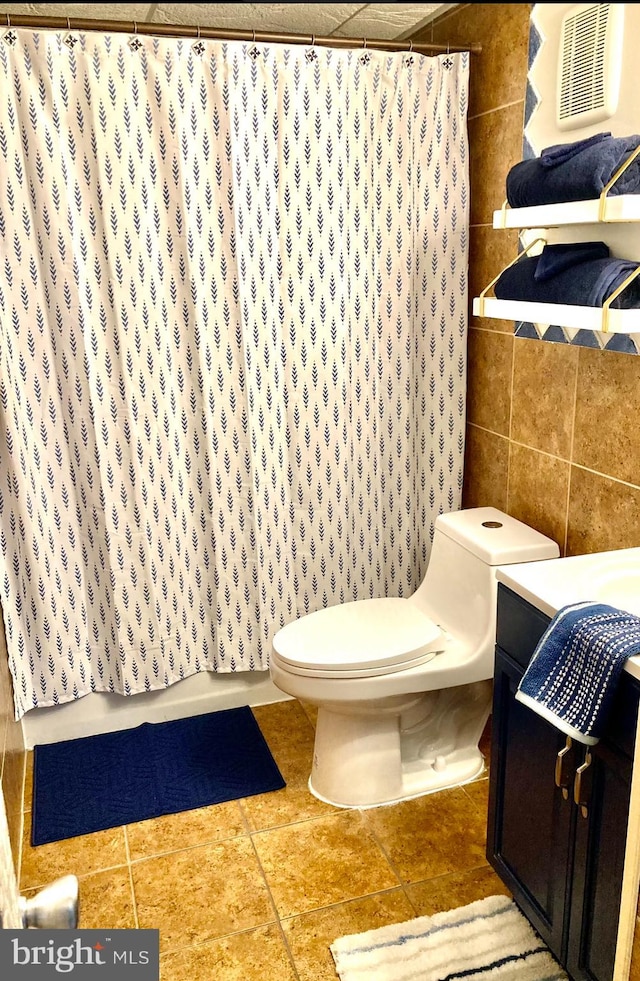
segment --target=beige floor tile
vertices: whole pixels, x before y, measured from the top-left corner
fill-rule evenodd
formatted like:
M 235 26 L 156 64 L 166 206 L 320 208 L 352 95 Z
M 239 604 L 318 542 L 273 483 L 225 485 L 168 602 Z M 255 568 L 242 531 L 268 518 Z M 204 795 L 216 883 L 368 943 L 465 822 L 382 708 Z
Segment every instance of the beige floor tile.
M 322 802 L 313 796 L 309 790 L 305 778 L 303 786 L 294 786 L 288 782 L 286 787 L 277 791 L 243 799 L 240 804 L 251 831 L 261 831 L 301 822 L 320 817 L 334 815 L 336 808 Z
M 429 879 L 446 873 L 476 868 L 485 864 L 486 819 L 481 811 L 461 788 L 455 788 L 401 803 L 395 806 L 372 809 L 363 812 L 367 825 L 374 833 L 402 881 L 408 883 Z
M 492 730 L 492 716 L 490 716 L 486 724 L 481 738 L 479 742 L 479 748 L 485 759 L 485 763 L 488 769 L 490 765 Z
M 299 703 L 315 729 L 317 723 L 318 707 L 307 702 L 300 701 Z
M 166 951 L 203 942 L 276 921 L 273 909 L 250 839 L 243 837 L 217 843 L 204 845 L 133 863 L 132 872 L 139 928 L 160 929 L 160 950 Z
M 486 818 L 488 808 L 489 784 L 488 777 L 483 778 L 464 785 L 463 790 L 481 811 Z
M 282 925 L 301 981 L 333 981 L 337 976 L 329 945 L 341 936 L 362 932 L 413 918 L 416 914 L 401 888 L 386 892 L 283 920 Z
M 285 699 L 281 701 L 253 707 L 252 711 L 261 730 L 273 753 L 284 751 L 285 755 L 294 748 L 291 737 L 309 733 L 313 739 L 313 729 L 301 702 L 296 699 Z
M 8 809 L 6 814 L 12 857 L 15 869 L 19 869 L 21 848 L 23 837 L 24 822 L 30 820 L 30 816 L 17 809 L 13 811 Z
M 79 880 L 79 929 L 134 929 L 136 925 L 132 888 L 128 867 L 82 876 Z
M 398 881 L 379 847 L 357 811 L 343 811 L 338 814 L 255 834 L 253 840 L 280 917 L 291 916 L 329 905 L 375 893 L 398 885 Z
M 110 868 L 125 865 L 127 861 L 124 832 L 122 827 L 107 830 L 34 847 L 30 845 L 31 824 L 30 814 L 26 814 L 23 835 L 21 874 L 21 888 L 27 888 L 47 885 L 57 877 L 69 874 L 80 876 Z
M 640 981 L 640 917 L 636 917 L 635 929 L 632 946 L 631 961 L 629 975 L 629 981 Z
M 161 981 L 297 981 L 278 926 L 270 925 L 172 953 L 161 956 Z
M 313 725 L 299 702 L 292 700 L 254 708 L 253 711 L 286 784 L 282 790 L 243 799 L 241 805 L 251 830 L 263 830 L 335 813 L 335 808 L 320 801 L 311 794 L 308 788 L 308 779 L 311 771 L 315 733 Z
M 315 735 L 314 728 L 299 702 L 294 700 L 255 707 L 253 711 L 262 733 L 285 780 L 298 782 L 301 778 L 306 782 L 310 773 Z
M 131 861 L 210 842 L 218 841 L 239 836 L 246 833 L 246 827 L 238 801 L 232 801 L 164 816 L 125 826 Z
M 512 895 L 490 866 L 484 866 L 461 873 L 453 873 L 423 882 L 407 886 L 407 893 L 418 915 L 429 915 L 463 906 L 491 895 Z
M 34 848 L 29 845 L 32 796 L 33 753 L 28 754 L 24 803 L 25 813 L 21 891 L 28 896 L 60 875 L 74 873 L 80 877 L 80 926 L 86 928 L 131 928 L 137 926 L 160 929 L 162 981 L 333 981 L 337 978 L 329 946 L 338 937 L 464 905 L 487 895 L 509 892 L 486 862 L 485 845 L 489 780 L 485 777 L 465 786 L 389 807 L 364 811 L 336 809 L 317 800 L 308 789 L 317 714 L 316 708 L 290 699 L 252 710 L 288 786 L 282 790 Z M 480 745 L 489 760 L 490 722 Z M 274 904 L 283 923 L 278 927 Z
M 34 754 L 32 749 L 27 754 L 25 772 L 24 801 L 24 810 L 31 810 L 32 806 L 33 790 L 33 768 Z

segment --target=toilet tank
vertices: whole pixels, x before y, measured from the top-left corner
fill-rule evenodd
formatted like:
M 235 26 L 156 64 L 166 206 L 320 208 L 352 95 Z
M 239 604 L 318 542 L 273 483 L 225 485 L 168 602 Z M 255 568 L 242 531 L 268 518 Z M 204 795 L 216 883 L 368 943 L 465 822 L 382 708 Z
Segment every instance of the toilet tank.
M 422 583 L 411 599 L 432 619 L 468 649 L 473 658 L 485 658 L 491 668 L 494 654 L 497 596 L 496 566 L 557 558 L 560 550 L 555 542 L 516 519 L 494 508 L 485 507 L 457 511 L 441 515 L 436 519 L 432 549 L 426 574 Z

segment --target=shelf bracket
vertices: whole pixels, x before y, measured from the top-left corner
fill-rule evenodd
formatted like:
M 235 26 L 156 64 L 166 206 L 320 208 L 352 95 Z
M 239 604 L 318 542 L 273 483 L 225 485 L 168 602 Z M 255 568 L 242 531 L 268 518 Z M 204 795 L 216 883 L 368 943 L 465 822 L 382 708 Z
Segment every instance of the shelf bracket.
M 479 295 L 478 300 L 478 316 L 484 317 L 484 310 L 485 298 L 488 291 L 493 287 L 500 277 L 506 270 L 514 265 L 524 256 L 528 254 L 535 246 L 541 243 L 546 245 L 546 239 L 539 237 L 535 239 L 506 266 L 501 270 Z
M 626 288 L 640 273 L 640 264 L 624 281 L 603 303 L 602 312 L 602 325 L 601 330 L 606 333 L 609 329 L 609 310 L 612 303 Z
M 500 210 L 501 216 L 501 223 L 499 227 L 502 229 L 506 229 L 507 225 L 506 224 L 506 213 L 509 207 L 508 203 L 508 199 L 505 199 L 502 205 Z
M 612 177 L 603 189 L 599 197 L 598 218 L 598 222 L 612 222 L 616 219 L 608 219 L 606 215 L 607 199 L 608 191 L 613 187 L 618 180 L 640 153 L 640 144 Z

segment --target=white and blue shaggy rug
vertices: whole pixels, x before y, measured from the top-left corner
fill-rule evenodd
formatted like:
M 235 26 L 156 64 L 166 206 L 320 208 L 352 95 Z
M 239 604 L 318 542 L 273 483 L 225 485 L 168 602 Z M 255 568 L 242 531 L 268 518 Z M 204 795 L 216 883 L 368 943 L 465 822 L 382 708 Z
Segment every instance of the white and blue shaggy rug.
M 567 981 L 567 976 L 512 900 L 497 894 L 460 908 L 338 939 L 330 947 L 341 981 L 467 981 Z

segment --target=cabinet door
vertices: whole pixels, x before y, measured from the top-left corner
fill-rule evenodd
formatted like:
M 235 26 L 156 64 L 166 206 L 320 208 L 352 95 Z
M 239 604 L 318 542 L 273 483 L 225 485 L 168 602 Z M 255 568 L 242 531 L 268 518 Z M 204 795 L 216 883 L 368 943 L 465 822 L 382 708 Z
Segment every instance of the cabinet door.
M 487 850 L 487 859 L 511 891 L 517 903 L 558 959 L 564 960 L 566 930 L 571 896 L 572 854 L 571 844 L 577 809 L 570 794 L 555 785 L 556 759 L 565 745 L 565 737 L 539 716 L 514 699 L 522 668 L 498 648 L 495 668 Z M 565 759 L 565 771 L 571 786 L 578 759 Z
M 632 761 L 603 741 L 591 749 L 591 764 L 583 776 L 582 800 L 586 802 L 586 808 L 576 808 L 577 816 L 575 835 L 574 874 L 567 955 L 567 969 L 573 980 L 594 979 L 598 981 L 611 981 L 613 976 L 624 863 L 632 768 Z

